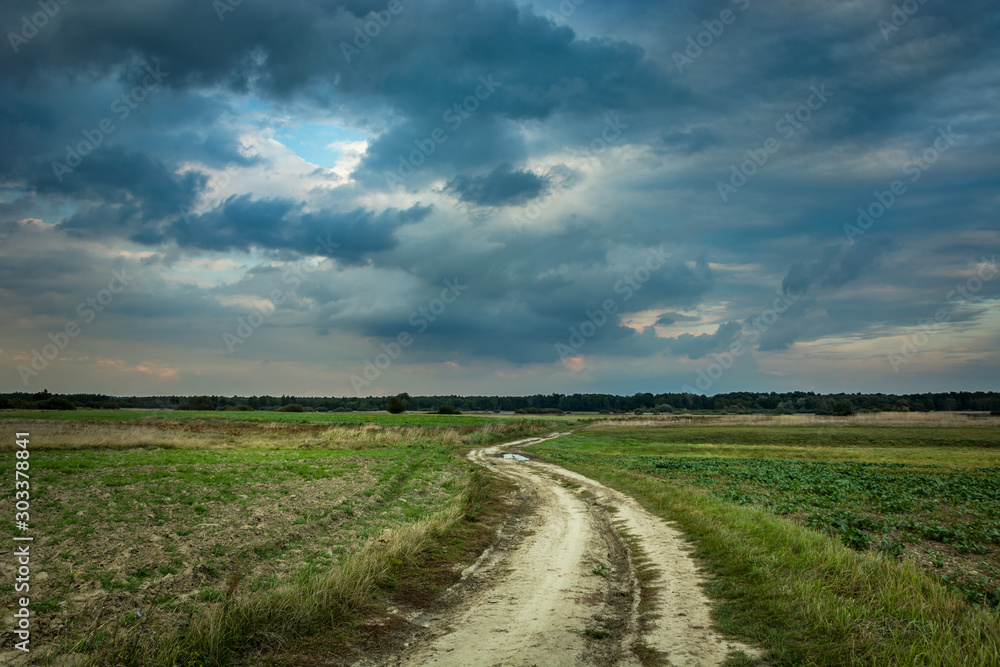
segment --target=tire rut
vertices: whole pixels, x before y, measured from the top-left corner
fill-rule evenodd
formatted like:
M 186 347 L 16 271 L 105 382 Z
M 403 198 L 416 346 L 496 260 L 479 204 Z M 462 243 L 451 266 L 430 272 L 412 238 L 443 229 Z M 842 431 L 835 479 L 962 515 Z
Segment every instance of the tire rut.
M 754 650 L 721 637 L 712 627 L 709 603 L 700 587 L 702 577 L 689 555 L 690 549 L 678 531 L 643 509 L 634 499 L 561 467 L 535 460 L 515 461 L 500 458 L 506 452 L 526 453 L 520 449 L 565 434 L 552 434 L 544 438 L 532 438 L 471 451 L 469 459 L 513 481 L 519 486 L 524 512 L 503 530 L 495 545 L 463 573 L 463 580 L 442 596 L 436 612 L 421 614 L 410 622 L 421 627 L 406 650 L 376 664 L 413 667 L 418 665 L 515 667 L 573 665 L 720 665 L 734 649 L 754 655 Z M 640 592 L 631 540 L 655 568 L 656 614 L 640 616 Z

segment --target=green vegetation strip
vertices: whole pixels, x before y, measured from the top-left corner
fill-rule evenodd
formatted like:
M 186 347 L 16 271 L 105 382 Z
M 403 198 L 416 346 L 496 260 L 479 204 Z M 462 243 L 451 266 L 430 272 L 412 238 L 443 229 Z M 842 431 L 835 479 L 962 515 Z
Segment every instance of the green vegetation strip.
M 722 630 L 769 649 L 772 664 L 1000 665 L 1000 620 L 995 612 L 970 603 L 994 604 L 996 588 L 987 582 L 938 581 L 921 571 L 915 560 L 898 558 L 906 542 L 940 539 L 959 550 L 995 550 L 1000 494 L 995 467 L 944 475 L 930 467 L 885 463 L 840 463 L 701 456 L 621 456 L 623 437 L 650 444 L 660 437 L 658 451 L 674 451 L 665 428 L 653 433 L 637 430 L 617 435 L 585 432 L 533 448 L 543 457 L 631 494 L 653 512 L 676 522 L 697 545 L 696 557 L 704 558 L 713 577 L 708 591 L 721 602 L 715 613 Z M 836 540 L 813 527 L 838 535 Z M 858 551 L 873 545 L 878 551 Z

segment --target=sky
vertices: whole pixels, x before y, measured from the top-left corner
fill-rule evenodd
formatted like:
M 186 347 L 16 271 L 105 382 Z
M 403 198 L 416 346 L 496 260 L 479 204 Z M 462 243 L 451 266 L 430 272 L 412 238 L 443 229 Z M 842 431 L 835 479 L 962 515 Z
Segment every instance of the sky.
M 1000 4 L 986 1 L 542 0 L 286 0 L 9 0 L 0 10 L 0 391 L 96 392 L 117 395 L 387 395 L 780 391 L 918 392 L 1000 389 L 1000 216 Z

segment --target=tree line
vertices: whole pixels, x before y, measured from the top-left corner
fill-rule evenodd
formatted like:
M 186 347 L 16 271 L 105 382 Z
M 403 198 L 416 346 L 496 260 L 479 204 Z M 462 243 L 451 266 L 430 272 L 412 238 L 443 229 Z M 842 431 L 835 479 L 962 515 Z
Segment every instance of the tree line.
M 444 404 L 462 411 L 541 413 L 568 412 L 618 413 L 639 411 L 662 412 L 687 411 L 852 414 L 858 412 L 893 411 L 1000 411 L 1000 392 L 946 392 L 911 394 L 855 393 L 820 394 L 812 392 L 731 392 L 710 396 L 687 393 L 637 393 L 629 396 L 591 393 L 562 394 L 556 393 L 519 396 L 461 396 L 457 395 L 413 396 L 405 393 L 395 396 L 408 411 L 434 411 Z M 340 397 L 255 396 L 113 396 L 102 394 L 52 394 L 45 391 L 34 394 L 19 392 L 0 394 L 0 409 L 114 409 L 118 408 L 232 410 L 277 410 L 290 405 L 301 405 L 306 411 L 385 411 L 392 396 Z

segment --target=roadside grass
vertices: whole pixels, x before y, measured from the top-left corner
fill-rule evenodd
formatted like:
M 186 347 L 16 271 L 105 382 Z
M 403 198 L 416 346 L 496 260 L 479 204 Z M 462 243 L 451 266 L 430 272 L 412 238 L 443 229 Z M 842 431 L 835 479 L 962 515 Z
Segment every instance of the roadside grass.
M 1000 614 L 996 613 L 1000 532 L 1000 470 L 990 464 L 995 433 L 978 429 L 979 441 L 974 434 L 941 434 L 945 428 L 906 429 L 870 446 L 868 461 L 859 460 L 866 450 L 853 444 L 866 435 L 838 429 L 844 436 L 817 440 L 810 450 L 801 444 L 808 434 L 773 426 L 742 426 L 743 436 L 726 425 L 705 426 L 693 432 L 675 428 L 604 429 L 600 423 L 586 430 L 530 448 L 538 455 L 633 495 L 651 511 L 680 524 L 713 575 L 708 590 L 720 602 L 714 613 L 721 630 L 767 648 L 771 664 L 1000 665 Z M 937 442 L 963 439 L 965 445 L 940 452 Z M 836 459 L 848 442 L 857 459 Z M 911 452 L 909 466 L 895 459 L 900 450 Z
M 656 584 L 658 573 L 655 562 L 648 557 L 639 539 L 625 528 L 618 528 L 619 534 L 628 547 L 629 555 L 639 593 L 638 616 L 638 628 L 640 635 L 648 631 L 653 623 L 660 615 L 657 610 L 661 600 Z M 640 640 L 633 644 L 632 651 L 643 667 L 658 667 L 663 665 L 663 658 L 652 648 Z M 610 504 L 606 509 L 613 514 L 618 508 Z M 606 573 L 599 572 L 595 569 L 594 573 L 604 577 Z
M 394 570 L 378 584 L 369 612 L 275 648 L 266 647 L 246 653 L 237 660 L 235 664 L 274 667 L 313 664 L 314 656 L 323 655 L 329 664 L 351 664 L 361 659 L 372 660 L 375 655 L 402 650 L 404 641 L 414 629 L 397 611 L 401 607 L 408 610 L 425 609 L 450 587 L 461 579 L 462 566 L 470 565 L 493 540 L 497 528 L 510 509 L 504 499 L 516 487 L 504 479 L 474 468 L 468 485 L 463 516 L 437 535 L 417 557 L 397 564 Z

